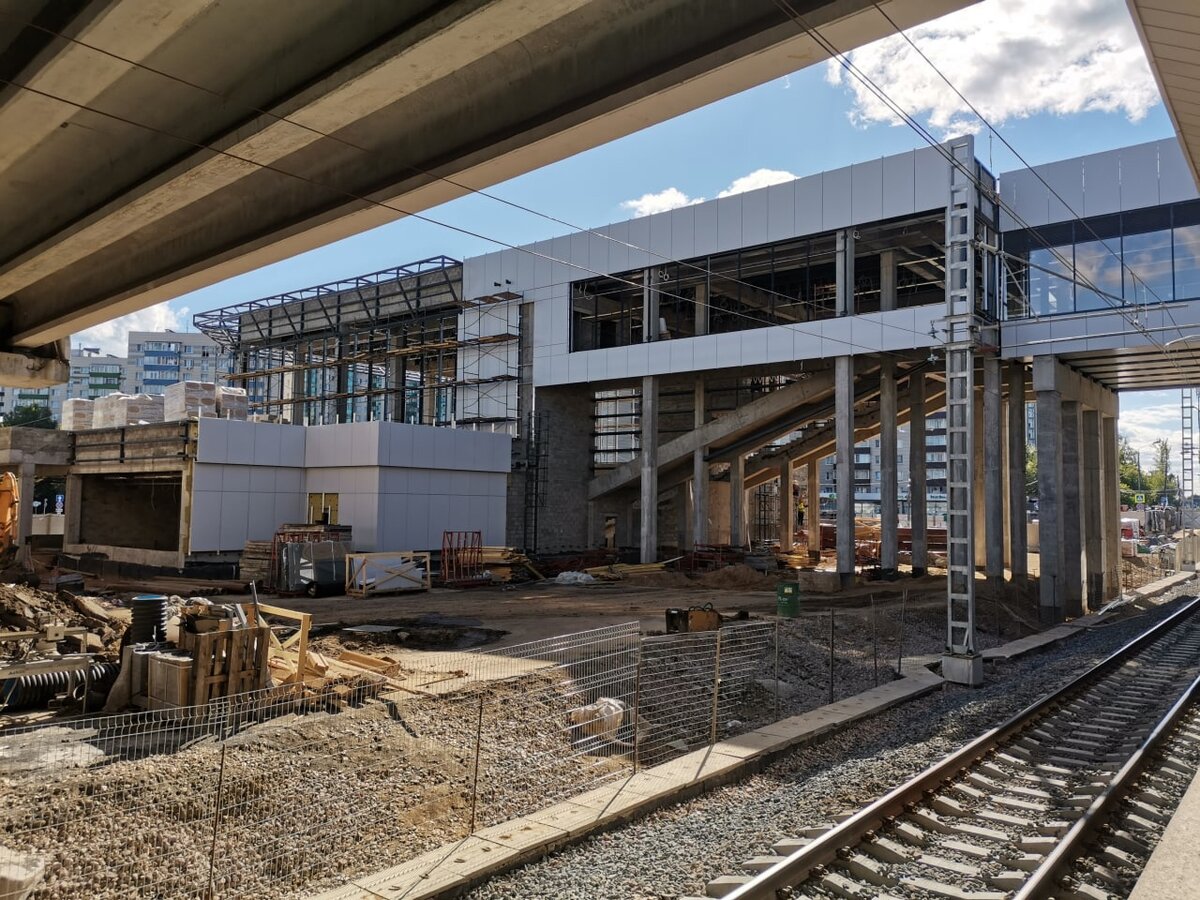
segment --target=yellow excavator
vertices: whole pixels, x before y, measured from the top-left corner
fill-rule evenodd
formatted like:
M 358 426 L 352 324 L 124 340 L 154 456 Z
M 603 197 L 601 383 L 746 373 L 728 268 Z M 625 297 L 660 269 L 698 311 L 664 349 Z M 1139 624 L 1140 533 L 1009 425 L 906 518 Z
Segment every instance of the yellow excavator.
M 12 472 L 2 472 L 0 476 L 0 555 L 6 554 L 13 549 L 16 540 L 19 504 L 19 498 L 18 477 Z

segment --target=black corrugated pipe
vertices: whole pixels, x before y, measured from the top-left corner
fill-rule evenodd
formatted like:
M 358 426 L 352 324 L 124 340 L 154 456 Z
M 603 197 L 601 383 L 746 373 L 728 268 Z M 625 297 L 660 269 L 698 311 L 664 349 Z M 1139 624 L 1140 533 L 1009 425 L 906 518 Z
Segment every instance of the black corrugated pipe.
M 29 709 L 44 706 L 57 695 L 67 691 L 73 675 L 75 679 L 75 687 L 72 693 L 74 699 L 82 699 L 85 683 L 82 673 L 53 672 L 19 676 L 0 680 L 0 706 L 7 710 Z M 92 663 L 90 674 L 90 685 L 93 690 L 107 691 L 115 679 L 120 667 L 115 663 Z

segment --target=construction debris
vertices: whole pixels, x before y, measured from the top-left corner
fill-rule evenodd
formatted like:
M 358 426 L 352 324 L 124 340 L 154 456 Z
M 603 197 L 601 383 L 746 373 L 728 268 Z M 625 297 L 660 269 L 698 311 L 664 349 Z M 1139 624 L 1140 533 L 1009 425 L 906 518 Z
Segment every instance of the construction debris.
M 537 569 L 526 555 L 516 548 L 497 546 L 483 546 L 481 550 L 481 564 L 486 571 L 490 572 L 492 581 L 506 583 L 514 580 L 543 579 L 543 574 Z
M 664 572 L 669 564 L 678 562 L 683 557 L 676 557 L 672 559 L 660 562 L 639 564 L 617 563 L 606 566 L 598 566 L 583 570 L 588 574 L 599 580 L 617 581 L 623 578 L 654 574 Z
M 54 624 L 72 627 L 85 627 L 97 636 L 99 643 L 98 649 L 114 657 L 127 624 L 114 617 L 95 599 L 62 591 L 56 594 L 18 585 L 0 584 L 0 628 L 17 631 L 36 631 L 47 625 Z M 19 642 L 0 642 L 0 655 L 6 654 L 11 658 L 25 654 Z

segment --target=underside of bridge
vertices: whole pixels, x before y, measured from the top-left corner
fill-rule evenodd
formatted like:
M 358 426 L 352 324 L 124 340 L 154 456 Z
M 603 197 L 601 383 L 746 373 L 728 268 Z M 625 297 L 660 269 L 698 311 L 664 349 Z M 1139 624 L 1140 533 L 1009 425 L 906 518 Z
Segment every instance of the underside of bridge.
M 390 221 L 525 172 L 821 60 L 826 55 L 804 29 L 817 28 L 838 49 L 850 49 L 892 32 L 892 26 L 868 0 L 806 0 L 794 4 L 803 23 L 791 19 L 769 0 L 728 0 L 698 4 L 683 0 L 459 0 L 445 3 L 366 0 L 352 10 L 320 0 L 220 3 L 213 0 L 49 2 L 2 0 L 0 17 L 0 208 L 13 226 L 0 235 L 0 350 L 42 347 L 83 328 Z M 891 18 L 905 28 L 967 4 L 962 0 L 894 0 L 884 4 Z

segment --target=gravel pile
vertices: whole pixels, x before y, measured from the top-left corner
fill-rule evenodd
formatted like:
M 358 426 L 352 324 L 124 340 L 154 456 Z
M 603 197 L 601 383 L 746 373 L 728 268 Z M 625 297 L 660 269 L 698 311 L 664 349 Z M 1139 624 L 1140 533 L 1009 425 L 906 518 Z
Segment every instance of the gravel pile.
M 800 748 L 775 762 L 762 773 L 698 798 L 665 809 L 620 830 L 599 835 L 541 861 L 495 879 L 468 895 L 474 900 L 509 898 L 638 898 L 675 898 L 683 894 L 703 895 L 706 882 L 721 874 L 740 873 L 742 861 L 767 851 L 772 843 L 844 811 L 856 809 L 907 779 L 939 758 L 1105 657 L 1175 607 L 1166 603 L 1145 615 L 1101 627 L 1041 653 L 989 669 L 984 688 L 972 690 L 950 686 Z
M 624 759 L 573 755 L 566 729 L 566 712 L 578 702 L 561 670 L 546 670 L 485 687 L 470 696 L 419 698 L 398 695 L 335 714 L 284 715 L 249 727 L 225 741 L 225 753 L 207 728 L 185 744 L 176 733 L 159 745 L 176 751 L 146 755 L 150 740 L 103 741 L 89 732 L 64 727 L 28 735 L 0 735 L 0 784 L 7 800 L 0 810 L 0 868 L 14 854 L 32 852 L 45 861 L 45 878 L 33 898 L 102 898 L 122 896 L 196 896 L 207 887 L 211 858 L 214 862 L 216 896 L 296 897 L 379 868 L 381 859 L 403 860 L 468 834 L 471 826 L 476 734 L 483 700 L 475 826 L 508 820 L 629 765 Z

